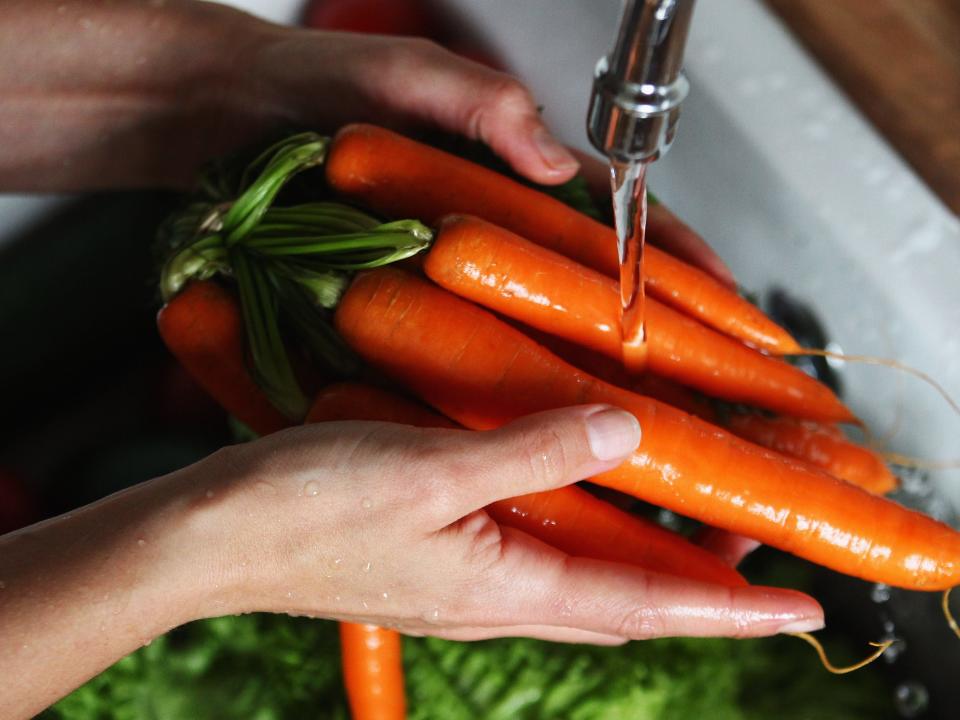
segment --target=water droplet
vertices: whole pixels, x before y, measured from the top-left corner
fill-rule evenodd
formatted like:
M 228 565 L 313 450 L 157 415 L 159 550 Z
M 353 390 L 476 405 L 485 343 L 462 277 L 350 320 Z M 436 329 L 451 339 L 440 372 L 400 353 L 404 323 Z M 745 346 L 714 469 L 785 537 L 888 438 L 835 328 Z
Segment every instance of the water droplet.
M 364 609 L 368 609 L 369 607 L 368 603 L 365 601 L 361 601 L 362 606 Z
M 371 571 L 372 567 L 372 563 L 368 560 L 364 566 L 363 570 L 368 573 Z
M 893 664 L 901 654 L 906 651 L 907 647 L 906 641 L 898 637 L 895 633 L 895 625 L 893 621 L 888 619 L 883 622 L 883 627 L 884 633 L 879 642 L 890 642 L 892 643 L 884 653 L 882 657 L 887 664 Z
M 336 558 L 334 561 L 334 565 L 336 565 L 338 566 L 342 564 L 343 560 L 342 558 Z
M 21 646 L 22 651 L 23 650 L 27 650 L 29 647 L 29 645 L 25 643 Z
M 908 681 L 899 685 L 895 691 L 895 705 L 901 717 L 906 718 L 914 718 L 919 716 L 927 707 L 929 703 L 929 694 L 925 686 L 915 681 Z
M 373 503 L 371 499 L 366 497 L 362 499 L 362 507 L 365 509 L 371 509 L 373 505 Z
M 293 597 L 293 593 L 290 591 L 286 592 L 286 598 L 291 598 Z
M 214 493 L 213 491 L 208 489 L 205 493 L 205 497 L 209 499 L 214 497 Z
M 314 497 L 320 494 L 320 484 L 315 481 L 310 481 L 306 483 L 303 489 L 303 494 L 309 497 Z
M 141 538 L 137 540 L 137 544 L 139 547 L 143 547 L 147 544 L 145 540 L 146 539 Z
M 877 583 L 872 587 L 870 595 L 871 599 L 874 603 L 881 604 L 889 601 L 891 594 L 891 590 L 888 585 L 881 583 Z
M 341 597 L 340 595 L 336 595 L 334 598 L 335 602 L 339 602 L 341 601 Z
M 661 509 L 656 516 L 659 524 L 669 529 L 676 530 L 680 530 L 680 519 L 676 514 L 668 510 Z
M 147 638 L 142 642 L 142 646 L 145 647 L 149 646 L 152 642 L 152 638 Z
M 386 592 L 382 592 L 381 597 L 385 600 L 389 599 L 388 598 L 388 593 Z
M 545 518 L 542 522 L 543 527 L 553 527 L 557 526 L 557 520 L 549 518 Z
M 439 607 L 435 607 L 426 613 L 422 616 L 423 620 L 428 623 L 438 623 L 440 618 L 440 611 Z

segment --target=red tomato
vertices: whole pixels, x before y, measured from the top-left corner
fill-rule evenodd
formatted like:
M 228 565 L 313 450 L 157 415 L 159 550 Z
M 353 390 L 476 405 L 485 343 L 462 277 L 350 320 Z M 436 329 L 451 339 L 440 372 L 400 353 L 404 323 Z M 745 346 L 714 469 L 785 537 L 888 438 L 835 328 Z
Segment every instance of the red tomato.
M 309 28 L 376 34 L 417 36 L 435 38 L 438 25 L 438 20 L 422 0 L 312 0 L 305 10 L 303 24 Z

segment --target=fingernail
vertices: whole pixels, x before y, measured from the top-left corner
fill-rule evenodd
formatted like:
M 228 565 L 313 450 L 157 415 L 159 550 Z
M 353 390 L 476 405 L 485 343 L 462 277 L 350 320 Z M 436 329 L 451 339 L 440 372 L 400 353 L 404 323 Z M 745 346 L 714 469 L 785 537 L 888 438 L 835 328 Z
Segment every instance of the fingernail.
M 586 418 L 588 440 L 593 456 L 599 460 L 606 461 L 625 457 L 638 447 L 641 437 L 641 430 L 639 422 L 631 413 L 615 408 L 610 408 L 597 411 Z
M 822 619 L 814 618 L 806 618 L 808 619 L 797 620 L 786 623 L 778 628 L 777 632 L 782 634 L 808 632 L 813 632 L 823 629 L 825 625 Z
M 567 171 L 579 167 L 579 163 L 574 156 L 545 129 L 541 127 L 534 131 L 533 140 L 544 162 L 554 170 Z

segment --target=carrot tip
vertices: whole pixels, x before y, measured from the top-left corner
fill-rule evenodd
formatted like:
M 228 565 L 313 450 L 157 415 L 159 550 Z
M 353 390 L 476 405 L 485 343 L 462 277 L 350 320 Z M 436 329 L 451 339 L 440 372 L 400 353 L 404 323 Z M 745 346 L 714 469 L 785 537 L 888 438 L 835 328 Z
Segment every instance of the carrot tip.
M 947 621 L 948 625 L 955 635 L 960 639 L 960 628 L 949 607 L 949 600 L 950 594 L 953 588 L 949 588 L 942 594 L 942 609 Z
M 816 651 L 822 664 L 828 672 L 839 675 L 849 673 L 858 670 L 873 662 L 883 655 L 886 650 L 895 642 L 895 639 L 884 641 L 879 643 L 870 641 L 869 645 L 877 649 L 866 658 L 858 662 L 848 666 L 838 667 L 832 664 L 828 658 L 822 644 L 814 637 L 809 633 L 802 632 L 788 634 L 803 640 L 812 646 Z

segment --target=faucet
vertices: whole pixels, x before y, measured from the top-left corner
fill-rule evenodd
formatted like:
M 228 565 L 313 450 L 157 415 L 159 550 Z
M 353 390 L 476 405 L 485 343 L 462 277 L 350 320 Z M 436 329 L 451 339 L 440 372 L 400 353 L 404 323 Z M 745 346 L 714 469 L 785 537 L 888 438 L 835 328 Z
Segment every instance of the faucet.
M 658 159 L 667 151 L 675 136 L 681 101 L 687 96 L 689 84 L 681 71 L 685 44 L 695 0 L 626 0 L 615 44 L 611 53 L 597 63 L 587 121 L 588 135 L 592 144 L 614 163 L 647 163 Z

